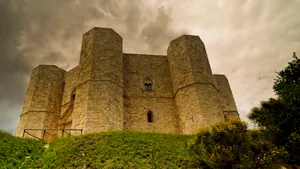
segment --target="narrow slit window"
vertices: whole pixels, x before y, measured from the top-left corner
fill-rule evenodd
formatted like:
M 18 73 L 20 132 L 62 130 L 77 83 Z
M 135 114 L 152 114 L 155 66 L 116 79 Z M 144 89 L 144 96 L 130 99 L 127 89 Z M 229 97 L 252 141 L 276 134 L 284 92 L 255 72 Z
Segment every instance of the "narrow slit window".
M 73 102 L 75 99 L 76 95 L 74 94 L 72 94 L 71 99 Z
M 76 90 L 75 89 L 71 92 L 71 96 L 70 100 L 73 102 L 75 100 L 76 96 Z
M 147 117 L 148 123 L 152 123 L 153 121 L 153 114 L 150 110 L 147 114 Z

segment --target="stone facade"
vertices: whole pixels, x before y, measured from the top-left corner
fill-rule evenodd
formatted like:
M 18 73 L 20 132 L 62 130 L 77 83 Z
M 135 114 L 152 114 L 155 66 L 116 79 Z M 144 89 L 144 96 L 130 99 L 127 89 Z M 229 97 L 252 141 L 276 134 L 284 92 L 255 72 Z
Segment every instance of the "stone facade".
M 199 127 L 212 124 L 218 121 L 227 120 L 232 117 L 239 117 L 229 83 L 225 75 L 213 75 L 211 69 L 204 44 L 198 36 L 184 35 L 170 42 L 166 55 L 127 54 L 122 52 L 122 37 L 110 28 L 94 28 L 84 34 L 79 65 L 67 72 L 53 65 L 41 65 L 33 70 L 26 96 L 17 131 L 18 137 L 23 134 L 24 129 L 41 128 L 49 129 L 83 129 L 83 133 L 118 130 L 152 131 L 157 132 L 190 134 L 196 132 Z M 36 135 L 42 136 L 42 131 L 35 131 Z M 50 134 L 59 135 L 55 130 Z

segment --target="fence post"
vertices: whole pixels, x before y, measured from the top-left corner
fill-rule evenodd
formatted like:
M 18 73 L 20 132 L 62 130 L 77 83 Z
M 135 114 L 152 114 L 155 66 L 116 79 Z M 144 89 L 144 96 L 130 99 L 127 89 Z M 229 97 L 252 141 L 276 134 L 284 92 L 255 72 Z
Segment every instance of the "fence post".
M 25 133 L 25 129 L 24 128 L 22 138 L 24 138 Z
M 45 135 L 46 130 L 44 128 L 43 133 L 42 141 L 43 139 L 44 141 Z

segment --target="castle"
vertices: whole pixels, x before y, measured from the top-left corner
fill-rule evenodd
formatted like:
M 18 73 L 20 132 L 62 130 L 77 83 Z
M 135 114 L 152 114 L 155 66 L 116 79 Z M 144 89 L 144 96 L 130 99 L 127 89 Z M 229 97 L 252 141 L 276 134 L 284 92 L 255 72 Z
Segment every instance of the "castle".
M 226 120 L 232 117 L 239 117 L 234 99 L 226 75 L 213 75 L 209 62 L 204 44 L 198 36 L 184 35 L 171 41 L 167 50 L 167 55 L 152 55 L 123 53 L 122 46 L 122 37 L 113 30 L 108 28 L 94 28 L 83 35 L 82 45 L 79 65 L 68 71 L 53 65 L 40 65 L 33 69 L 16 134 L 21 137 L 24 129 L 82 129 L 84 133 L 118 130 L 151 131 L 157 132 L 190 134 L 195 132 L 202 126 L 210 125 L 216 122 Z M 35 134 L 42 135 L 41 131 L 37 130 Z M 51 134 L 58 134 L 53 130 Z

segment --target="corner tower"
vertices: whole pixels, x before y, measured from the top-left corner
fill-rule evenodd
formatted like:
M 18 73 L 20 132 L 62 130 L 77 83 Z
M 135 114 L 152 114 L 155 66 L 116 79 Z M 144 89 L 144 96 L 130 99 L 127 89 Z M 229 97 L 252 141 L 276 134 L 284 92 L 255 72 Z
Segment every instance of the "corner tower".
M 177 108 L 177 111 L 179 119 L 179 125 L 182 133 L 189 134 L 194 133 L 202 126 L 209 125 L 221 120 L 225 120 L 219 103 L 219 96 L 215 78 L 213 77 L 211 69 L 204 44 L 198 36 L 184 35 L 170 42 L 167 52 L 173 86 L 174 97 Z
M 83 104 L 79 106 L 74 105 L 74 110 L 75 116 L 73 120 L 75 123 L 83 123 L 83 128 L 85 133 L 90 132 L 117 130 L 122 130 L 123 126 L 123 65 L 122 42 L 122 37 L 115 32 L 114 30 L 106 28 L 94 28 L 83 35 L 83 39 L 80 60 L 80 67 L 81 71 L 79 77 L 81 84 L 76 90 L 79 94 L 78 98 L 82 100 L 83 102 L 78 101 L 78 104 Z M 79 117 L 75 115 L 81 111 L 78 109 L 84 109 Z
M 224 75 L 214 75 L 219 90 L 220 104 L 221 107 L 223 111 L 225 120 L 227 120 L 234 117 L 237 118 L 239 118 L 239 116 L 234 98 L 231 90 L 229 82 L 226 76 Z
M 16 136 L 22 136 L 25 129 L 56 129 L 58 126 L 60 107 L 61 102 L 63 93 L 64 83 L 64 76 L 66 72 L 62 69 L 52 65 L 38 65 L 32 72 L 24 103 L 18 126 Z M 42 138 L 43 131 L 37 130 L 39 131 L 30 131 L 30 133 L 38 137 Z M 48 131 L 55 135 L 57 131 Z

